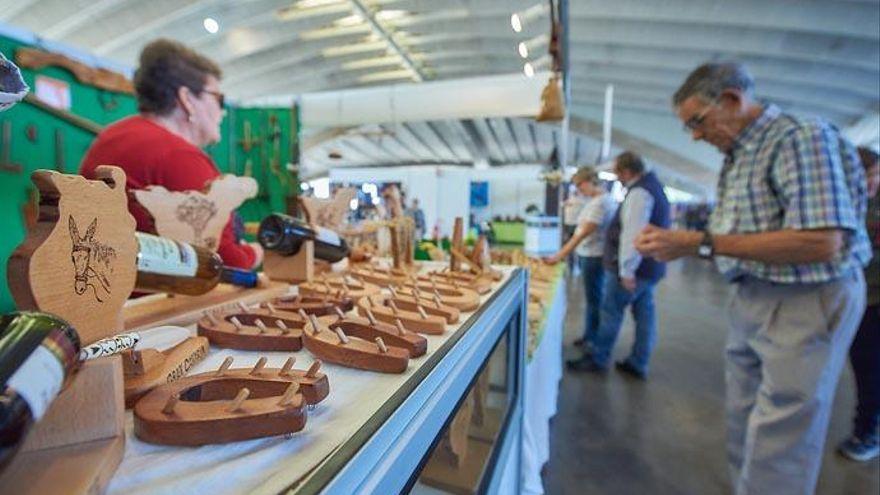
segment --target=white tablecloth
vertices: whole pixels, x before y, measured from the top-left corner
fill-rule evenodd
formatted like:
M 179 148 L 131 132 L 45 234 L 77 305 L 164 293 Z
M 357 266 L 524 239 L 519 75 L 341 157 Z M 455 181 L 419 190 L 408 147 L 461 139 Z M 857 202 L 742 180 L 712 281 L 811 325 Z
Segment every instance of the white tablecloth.
M 522 494 L 543 494 L 544 490 L 540 471 L 549 458 L 549 420 L 556 414 L 557 408 L 558 386 L 562 376 L 562 354 L 563 328 L 566 311 L 566 292 L 564 287 L 565 279 L 561 277 L 557 280 L 552 303 L 545 318 L 543 336 L 533 354 L 530 362 L 526 364 L 524 387 L 524 407 L 522 461 Z

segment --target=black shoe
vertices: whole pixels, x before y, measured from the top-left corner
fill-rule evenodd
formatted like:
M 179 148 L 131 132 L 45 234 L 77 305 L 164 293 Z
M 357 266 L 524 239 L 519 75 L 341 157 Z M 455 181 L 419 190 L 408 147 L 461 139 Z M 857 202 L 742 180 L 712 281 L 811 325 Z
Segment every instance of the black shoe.
M 577 359 L 569 360 L 566 363 L 568 369 L 572 371 L 580 371 L 592 373 L 603 374 L 607 372 L 607 368 L 601 366 L 594 361 L 590 355 L 585 355 Z
M 577 338 L 573 343 L 574 346 L 580 348 L 584 346 L 585 340 L 584 338 Z
M 643 371 L 637 368 L 629 362 L 624 360 L 625 361 L 619 361 L 615 363 L 616 369 L 621 372 L 632 376 L 638 379 L 643 380 L 647 380 L 647 374 Z

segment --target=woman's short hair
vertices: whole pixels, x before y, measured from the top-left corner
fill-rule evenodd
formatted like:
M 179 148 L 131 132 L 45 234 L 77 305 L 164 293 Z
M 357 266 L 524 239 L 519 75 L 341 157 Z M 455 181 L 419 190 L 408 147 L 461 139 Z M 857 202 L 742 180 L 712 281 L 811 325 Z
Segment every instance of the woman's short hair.
M 145 46 L 140 55 L 139 66 L 134 75 L 134 85 L 137 97 L 139 111 L 165 115 L 169 113 L 175 108 L 179 87 L 186 87 L 197 95 L 203 91 L 208 75 L 214 76 L 219 79 L 222 73 L 218 65 L 211 60 L 179 42 L 167 39 L 158 39 Z
M 630 151 L 626 151 L 615 157 L 615 169 L 623 169 L 635 174 L 641 174 L 645 172 L 646 168 L 643 160 L 637 153 Z
M 571 179 L 571 183 L 575 185 L 579 184 L 581 182 L 588 182 L 594 185 L 599 185 L 601 181 L 598 174 L 594 168 L 589 166 L 583 166 L 578 168 L 574 175 L 573 175 Z

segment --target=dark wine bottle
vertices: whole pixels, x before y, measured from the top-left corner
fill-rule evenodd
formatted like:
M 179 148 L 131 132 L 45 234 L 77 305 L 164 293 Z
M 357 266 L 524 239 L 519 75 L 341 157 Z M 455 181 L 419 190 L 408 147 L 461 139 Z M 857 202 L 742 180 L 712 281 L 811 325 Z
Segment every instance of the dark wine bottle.
M 67 383 L 77 369 L 80 341 L 77 332 L 66 322 L 49 314 L 34 312 L 17 312 L 0 316 L 0 398 L 0 473 L 7 466 L 23 443 L 31 426 L 44 415 L 50 404 Z
M 136 232 L 139 249 L 137 257 L 137 273 L 135 289 L 141 292 L 161 292 L 188 295 L 198 295 L 206 293 L 215 287 L 220 281 L 246 287 L 256 286 L 256 273 L 223 266 L 221 258 L 215 253 L 207 249 L 177 241 L 144 233 Z
M 298 219 L 287 215 L 275 213 L 264 218 L 259 227 L 257 238 L 259 242 L 265 249 L 274 251 L 284 256 L 289 256 L 297 254 L 304 242 L 308 240 L 314 241 L 314 254 L 316 258 L 333 263 L 337 262 L 349 255 L 349 248 L 345 240 L 331 230 L 316 226 L 312 226 Z

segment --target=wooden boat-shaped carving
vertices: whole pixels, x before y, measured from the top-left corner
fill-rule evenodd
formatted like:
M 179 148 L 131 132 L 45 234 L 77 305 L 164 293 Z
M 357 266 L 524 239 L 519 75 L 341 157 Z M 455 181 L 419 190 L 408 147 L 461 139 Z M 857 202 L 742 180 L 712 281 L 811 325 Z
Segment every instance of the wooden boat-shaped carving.
M 370 311 L 365 318 L 340 314 L 338 318 L 327 326 L 331 329 L 341 328 L 346 335 L 356 337 L 365 341 L 374 342 L 376 338 L 382 338 L 386 346 L 403 348 L 408 351 L 411 358 L 419 357 L 425 354 L 427 350 L 427 341 L 423 336 L 407 330 L 402 321 L 398 320 L 393 324 L 377 320 Z
M 268 309 L 296 313 L 301 309 L 307 314 L 313 314 L 316 316 L 322 316 L 335 314 L 334 308 L 338 307 L 345 311 L 349 311 L 353 309 L 354 305 L 354 300 L 350 298 L 337 299 L 331 298 L 326 295 L 322 296 L 310 296 L 299 295 L 291 297 L 276 298 L 270 302 L 262 303 L 261 306 Z
M 355 300 L 359 298 L 380 293 L 379 287 L 375 285 L 348 275 L 331 277 L 323 276 L 319 280 L 298 284 L 299 294 L 303 296 L 334 298 L 338 300 L 349 299 Z
M 130 408 L 144 395 L 157 386 L 175 381 L 183 377 L 190 368 L 205 358 L 208 352 L 208 340 L 203 337 L 191 337 L 172 348 L 161 352 L 154 349 L 134 350 L 128 350 L 122 353 L 122 357 L 124 373 L 124 390 L 126 407 Z
M 231 442 L 295 432 L 305 427 L 307 395 L 311 395 L 312 400 L 325 397 L 329 391 L 326 375 L 317 372 L 318 365 L 305 372 L 292 370 L 292 359 L 282 369 L 268 369 L 264 367 L 266 360 L 262 357 L 254 368 L 230 370 L 231 358 L 227 358 L 218 371 L 186 377 L 176 382 L 158 387 L 142 398 L 134 407 L 134 431 L 138 438 L 151 443 L 188 446 Z
M 379 320 L 392 323 L 399 319 L 406 328 L 419 333 L 435 335 L 439 335 L 444 332 L 448 317 L 428 313 L 428 307 L 397 298 L 380 295 L 362 298 L 357 303 L 359 315 L 366 316 L 368 310 Z
M 199 335 L 207 337 L 214 346 L 227 348 L 257 351 L 296 351 L 302 349 L 302 328 L 306 321 L 303 317 L 294 313 L 277 311 L 273 308 L 251 308 L 241 305 L 240 310 L 221 314 L 208 313 L 199 321 L 197 326 Z
M 435 304 L 435 297 L 439 299 L 441 304 L 455 308 L 461 311 L 467 312 L 476 310 L 480 305 L 480 296 L 477 292 L 460 286 L 457 288 L 450 285 L 440 284 L 435 281 L 418 280 L 415 284 L 411 283 L 396 289 L 398 294 L 414 296 L 417 292 L 422 300 L 426 298 Z
M 475 291 L 481 295 L 489 293 L 492 288 L 492 280 L 487 277 L 482 277 L 472 274 L 463 272 L 443 271 L 433 271 L 418 277 L 422 280 L 430 282 L 431 280 L 453 286 L 455 288 L 466 288 Z
M 366 264 L 359 266 L 354 266 L 349 269 L 349 273 L 353 276 L 379 286 L 396 285 L 403 284 L 412 276 L 412 272 L 401 269 L 378 267 L 373 264 Z
M 377 337 L 372 342 L 355 337 L 350 337 L 338 326 L 331 330 L 327 325 L 335 320 L 331 317 L 323 317 L 320 321 L 311 314 L 310 322 L 306 324 L 303 330 L 303 344 L 315 356 L 325 361 L 348 367 L 387 373 L 403 373 L 407 369 L 410 356 L 409 351 L 405 348 L 386 345 L 382 337 Z

